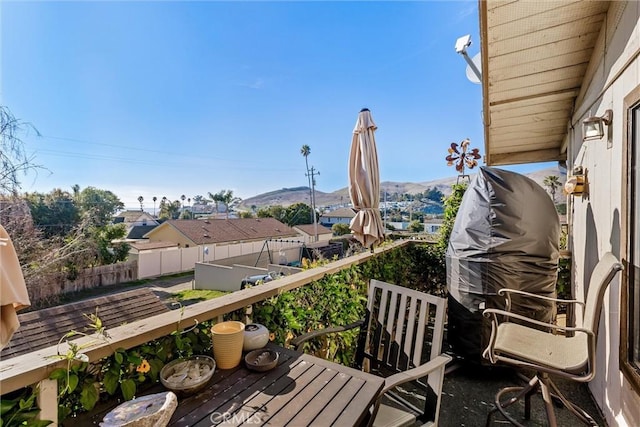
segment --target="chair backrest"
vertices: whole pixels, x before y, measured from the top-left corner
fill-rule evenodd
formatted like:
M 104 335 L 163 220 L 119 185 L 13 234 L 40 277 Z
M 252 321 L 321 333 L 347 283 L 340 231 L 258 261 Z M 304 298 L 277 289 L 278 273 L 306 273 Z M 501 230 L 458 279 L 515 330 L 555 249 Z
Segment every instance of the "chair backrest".
M 597 336 L 601 309 L 603 302 L 605 292 L 609 284 L 618 272 L 624 269 L 622 265 L 612 253 L 606 252 L 603 256 L 594 269 L 590 279 L 586 297 L 582 327 L 591 331 Z
M 427 294 L 414 290 L 380 281 L 374 279 L 370 281 L 365 322 L 361 330 L 356 357 L 356 364 L 362 368 L 364 359 L 368 359 L 374 367 L 384 368 L 394 373 L 404 371 L 427 362 L 441 353 L 446 305 L 446 299 Z

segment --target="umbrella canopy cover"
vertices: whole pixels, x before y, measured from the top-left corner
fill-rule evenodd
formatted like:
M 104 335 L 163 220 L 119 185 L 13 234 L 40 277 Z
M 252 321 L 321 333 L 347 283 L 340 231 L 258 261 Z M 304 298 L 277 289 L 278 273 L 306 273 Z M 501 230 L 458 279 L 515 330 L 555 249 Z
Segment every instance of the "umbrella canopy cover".
M 19 326 L 19 322 L 17 316 L 16 311 L 29 306 L 30 302 L 21 268 L 12 243 L 5 229 L 0 224 L 0 350 L 8 343 L 12 336 Z
M 353 133 L 349 162 L 349 192 L 352 203 L 357 212 L 356 216 L 350 221 L 350 228 L 353 232 L 356 239 L 366 247 L 370 247 L 384 240 L 384 230 L 379 209 L 380 189 L 378 157 L 374 133 L 377 128 L 368 109 L 363 109 L 359 114 Z

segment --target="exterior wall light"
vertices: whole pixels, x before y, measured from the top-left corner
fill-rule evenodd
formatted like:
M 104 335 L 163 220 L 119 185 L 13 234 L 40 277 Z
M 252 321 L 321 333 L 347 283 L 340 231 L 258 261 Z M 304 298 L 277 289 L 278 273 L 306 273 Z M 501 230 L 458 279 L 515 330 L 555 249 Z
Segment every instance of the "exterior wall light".
M 612 121 L 612 117 L 613 113 L 611 109 L 607 109 L 604 114 L 604 115 L 600 117 L 596 116 L 589 117 L 583 120 L 582 125 L 583 141 L 589 140 L 600 139 L 604 136 L 604 125 L 609 126 Z

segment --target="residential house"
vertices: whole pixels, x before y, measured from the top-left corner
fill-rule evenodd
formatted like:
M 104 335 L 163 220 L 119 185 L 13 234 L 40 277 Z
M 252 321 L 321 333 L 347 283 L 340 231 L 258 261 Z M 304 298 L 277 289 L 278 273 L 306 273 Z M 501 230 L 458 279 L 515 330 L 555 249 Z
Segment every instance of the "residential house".
M 193 219 L 204 217 L 209 217 L 215 214 L 215 205 L 211 204 L 194 204 L 190 208 Z
M 145 235 L 151 242 L 172 242 L 183 248 L 205 245 L 238 244 L 250 242 L 261 241 L 268 239 L 289 239 L 298 237 L 298 233 L 292 228 L 273 218 L 248 218 L 244 219 L 190 220 L 168 220 Z
M 114 218 L 113 223 L 116 224 L 123 223 L 129 228 L 136 226 L 144 226 L 157 225 L 160 223 L 152 215 L 144 211 L 138 210 L 128 210 L 118 213 Z
M 351 221 L 356 215 L 356 209 L 348 207 L 342 207 L 327 213 L 323 213 L 319 220 L 321 224 L 329 228 L 338 223 L 343 223 L 349 225 Z
M 158 225 L 159 221 L 147 212 L 139 210 L 127 210 L 120 213 L 114 217 L 113 224 L 124 224 L 126 228 L 125 241 L 129 241 L 142 240 L 144 235 L 150 231 Z
M 579 1 L 573 2 L 509 1 L 479 1 L 485 146 L 485 159 L 488 166 L 555 161 L 567 164 L 568 182 L 587 183 L 568 187 L 573 192 L 567 199 L 569 246 L 572 256 L 572 292 L 577 299 L 584 300 L 587 284 L 594 266 L 606 251 L 612 251 L 622 262 L 626 268 L 609 286 L 602 309 L 597 355 L 596 376 L 588 385 L 608 425 L 639 426 L 640 421 L 640 282 L 637 277 L 640 267 L 640 173 L 638 175 L 640 154 L 640 1 Z M 585 121 L 596 128 L 586 133 Z
M 443 224 L 444 220 L 440 218 L 433 218 L 429 219 L 425 219 L 423 224 L 424 226 L 424 232 L 430 234 L 435 234 L 439 233 L 439 231 Z
M 304 243 L 308 243 L 315 242 L 316 230 L 316 225 L 312 224 L 301 224 L 293 227 L 298 233 L 304 237 Z M 331 229 L 320 224 L 317 224 L 317 241 L 329 241 L 333 237 L 333 233 Z

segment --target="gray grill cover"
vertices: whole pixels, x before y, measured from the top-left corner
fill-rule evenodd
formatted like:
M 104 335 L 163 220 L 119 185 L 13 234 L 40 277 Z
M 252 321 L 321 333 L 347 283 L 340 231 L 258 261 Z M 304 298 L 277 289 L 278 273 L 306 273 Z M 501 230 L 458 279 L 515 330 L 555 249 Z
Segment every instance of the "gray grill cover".
M 486 344 L 490 331 L 488 322 L 481 315 L 483 308 L 496 307 L 504 308 L 504 299 L 497 296 L 497 291 L 502 288 L 516 289 L 546 296 L 555 296 L 555 286 L 557 275 L 559 232 L 559 219 L 554 205 L 548 193 L 534 181 L 523 175 L 495 168 L 481 167 L 464 194 L 454 225 L 446 254 L 447 276 L 450 304 L 450 323 L 449 340 L 457 352 L 464 356 L 479 357 Z M 552 320 L 556 309 L 552 303 L 536 303 L 518 298 L 513 300 L 513 312 L 544 321 Z

